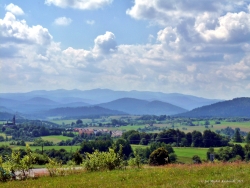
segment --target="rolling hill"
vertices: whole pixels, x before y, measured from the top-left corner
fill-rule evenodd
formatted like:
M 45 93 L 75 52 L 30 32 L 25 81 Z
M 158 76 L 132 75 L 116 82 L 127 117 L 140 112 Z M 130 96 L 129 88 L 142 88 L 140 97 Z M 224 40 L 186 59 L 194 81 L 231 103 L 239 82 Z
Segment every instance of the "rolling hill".
M 93 106 L 89 107 L 79 107 L 73 108 L 74 107 L 57 108 L 42 112 L 38 114 L 41 115 L 48 117 L 49 116 L 53 116 L 72 117 L 88 116 L 103 115 L 123 115 L 127 114 L 127 113 L 115 110 L 106 109 L 98 106 Z
M 159 101 L 152 101 L 152 102 L 144 100 L 137 99 L 131 98 L 121 98 L 123 99 L 119 99 L 106 103 L 98 104 L 98 106 L 109 109 L 121 111 L 125 112 L 129 114 L 142 115 L 148 114 L 155 115 L 163 115 L 163 114 L 167 115 L 171 115 L 185 112 L 188 111 L 184 109 L 168 103 Z
M 250 98 L 244 97 L 240 98 L 236 98 L 231 100 L 220 102 L 213 104 L 194 109 L 194 110 L 181 114 L 177 115 L 179 116 L 186 117 L 250 117 Z
M 179 107 L 189 110 L 206 105 L 212 104 L 221 101 L 221 100 L 212 99 L 208 99 L 194 96 L 177 93 L 168 93 L 145 91 L 115 91 L 107 89 L 95 89 L 82 91 L 76 89 L 72 90 L 68 90 L 61 89 L 57 90 L 48 91 L 42 90 L 33 91 L 25 93 L 0 93 L 0 97 L 13 100 L 19 101 L 23 101 L 31 99 L 35 97 L 47 98 L 51 100 L 62 104 L 76 102 L 82 102 L 94 105 L 96 104 L 105 103 L 119 99 L 124 98 L 132 98 L 149 101 L 154 101 L 156 100 L 172 104 Z M 0 106 L 4 106 L 9 108 L 9 106 L 2 105 L 0 99 Z

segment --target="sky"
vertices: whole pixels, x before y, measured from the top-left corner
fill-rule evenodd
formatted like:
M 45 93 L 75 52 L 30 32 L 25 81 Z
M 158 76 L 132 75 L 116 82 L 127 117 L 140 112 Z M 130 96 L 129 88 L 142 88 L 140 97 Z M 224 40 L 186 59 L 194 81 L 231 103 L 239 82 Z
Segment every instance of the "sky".
M 145 0 L 17 0 L 1 0 L 0 5 L 0 93 L 15 92 L 26 92 L 34 90 L 76 89 L 85 90 L 98 88 L 127 91 L 133 90 L 188 94 L 213 99 L 231 99 L 237 97 L 250 97 L 250 0 Z

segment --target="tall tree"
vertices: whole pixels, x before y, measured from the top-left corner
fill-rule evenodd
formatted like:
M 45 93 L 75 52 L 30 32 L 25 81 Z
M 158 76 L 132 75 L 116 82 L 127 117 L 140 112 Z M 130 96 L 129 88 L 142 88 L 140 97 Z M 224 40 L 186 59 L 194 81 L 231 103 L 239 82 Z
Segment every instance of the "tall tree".
M 242 140 L 239 129 L 237 127 L 234 135 L 234 142 L 242 143 Z

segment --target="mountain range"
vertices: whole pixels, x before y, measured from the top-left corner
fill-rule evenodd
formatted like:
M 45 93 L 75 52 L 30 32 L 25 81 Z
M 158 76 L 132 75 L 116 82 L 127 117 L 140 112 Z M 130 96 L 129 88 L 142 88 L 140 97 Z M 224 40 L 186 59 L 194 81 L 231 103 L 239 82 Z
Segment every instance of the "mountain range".
M 248 97 L 243 97 L 241 98 L 236 98 L 231 100 L 219 102 L 214 104 L 209 105 L 197 108 L 185 113 L 179 114 L 178 115 L 178 116 L 187 117 L 248 117 L 249 119 L 250 115 L 250 98 Z
M 77 107 L 91 107 L 98 106 L 100 113 L 104 113 L 102 109 L 106 109 L 108 114 L 117 114 L 117 112 L 124 114 L 136 114 L 140 115 L 144 114 L 163 115 L 161 114 L 171 115 L 184 113 L 195 108 L 200 107 L 222 101 L 220 100 L 203 98 L 194 96 L 175 93 L 150 92 L 148 91 L 115 91 L 107 89 L 96 89 L 83 91 L 79 90 L 67 90 L 61 89 L 52 91 L 38 90 L 25 93 L 0 93 L 0 100 L 1 112 L 15 113 L 16 112 L 21 113 L 29 117 L 33 115 L 37 116 L 37 115 L 42 113 L 48 115 L 49 112 L 55 114 L 65 116 L 65 108 L 71 116 Z M 84 111 L 83 108 L 81 112 L 82 115 L 90 115 Z M 97 113 L 92 110 L 93 114 Z

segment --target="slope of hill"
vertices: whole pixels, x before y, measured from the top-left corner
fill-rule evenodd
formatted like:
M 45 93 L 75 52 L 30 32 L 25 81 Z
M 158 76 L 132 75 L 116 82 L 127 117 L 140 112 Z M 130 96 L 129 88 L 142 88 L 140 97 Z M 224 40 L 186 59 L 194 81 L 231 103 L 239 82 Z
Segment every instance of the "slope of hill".
M 141 100 L 132 98 L 123 98 L 121 99 L 115 100 L 107 103 L 103 103 L 98 105 L 99 106 L 110 109 L 115 110 L 123 111 L 129 114 L 133 114 L 140 115 L 144 114 L 161 115 L 165 114 L 166 115 L 171 115 L 188 111 L 184 109 L 173 105 L 171 104 L 159 101 L 154 101 L 150 102 L 145 100 Z
M 101 115 L 121 115 L 126 114 L 125 112 L 121 112 L 121 111 L 107 109 L 97 106 L 92 106 L 90 107 L 80 107 L 72 108 L 74 107 L 58 108 L 52 109 L 39 114 L 46 116 L 55 116 L 72 117 L 86 116 Z
M 69 103 L 74 102 L 83 102 L 91 104 L 95 104 L 106 103 L 115 100 L 123 98 L 132 98 L 144 100 L 151 101 L 157 100 L 169 103 L 189 110 L 206 105 L 212 104 L 221 100 L 209 99 L 176 93 L 164 93 L 160 92 L 140 91 L 115 91 L 107 89 L 95 89 L 82 91 L 80 90 L 68 90 L 60 89 L 56 90 L 49 91 L 41 90 L 33 91 L 25 93 L 0 93 L 0 97 L 8 99 L 13 99 L 19 101 L 27 100 L 36 97 L 41 97 L 49 99 L 60 103 L 64 103 L 68 99 Z M 9 106 L 1 105 L 7 107 Z
M 220 102 L 206 106 L 204 106 L 182 114 L 178 114 L 181 116 L 188 117 L 250 117 L 250 98 L 244 97 L 242 98 L 236 98 L 231 100 Z

